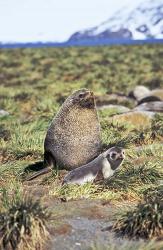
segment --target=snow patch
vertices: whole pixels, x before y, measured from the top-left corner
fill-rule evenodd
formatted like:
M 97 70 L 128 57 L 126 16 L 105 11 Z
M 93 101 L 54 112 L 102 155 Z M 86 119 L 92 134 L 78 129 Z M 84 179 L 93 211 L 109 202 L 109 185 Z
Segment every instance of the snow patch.
M 132 32 L 132 35 L 133 39 L 157 38 L 163 39 L 163 0 L 156 0 L 158 1 L 151 0 L 144 1 L 142 1 L 140 5 L 139 4 L 136 8 L 130 7 L 131 8 L 125 7 L 122 9 L 115 13 L 115 15 L 111 17 L 106 21 L 102 23 L 98 26 L 96 26 L 90 29 L 84 30 L 80 32 L 79 33 L 81 37 L 85 36 L 94 37 L 99 35 L 104 32 L 108 31 L 109 32 L 117 32 L 123 29 Z M 125 31 L 124 33 L 124 38 L 125 36 Z

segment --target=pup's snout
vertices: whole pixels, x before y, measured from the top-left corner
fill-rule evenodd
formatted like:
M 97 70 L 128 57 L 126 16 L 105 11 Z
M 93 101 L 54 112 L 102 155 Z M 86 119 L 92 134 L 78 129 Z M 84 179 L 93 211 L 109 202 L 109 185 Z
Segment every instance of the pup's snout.
M 120 154 L 119 158 L 121 159 L 125 159 L 125 156 L 124 152 Z

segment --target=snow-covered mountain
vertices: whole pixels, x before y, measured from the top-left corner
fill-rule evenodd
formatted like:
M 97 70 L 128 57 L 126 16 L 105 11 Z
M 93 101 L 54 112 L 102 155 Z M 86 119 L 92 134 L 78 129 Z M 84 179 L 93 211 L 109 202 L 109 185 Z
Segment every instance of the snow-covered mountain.
M 97 38 L 100 39 L 140 39 L 148 39 L 150 38 L 163 39 L 163 0 L 148 0 L 144 1 L 134 9 L 130 9 L 127 7 L 125 7 L 116 13 L 106 21 L 95 27 L 77 32 L 72 35 L 69 39 L 69 41 L 90 40 Z

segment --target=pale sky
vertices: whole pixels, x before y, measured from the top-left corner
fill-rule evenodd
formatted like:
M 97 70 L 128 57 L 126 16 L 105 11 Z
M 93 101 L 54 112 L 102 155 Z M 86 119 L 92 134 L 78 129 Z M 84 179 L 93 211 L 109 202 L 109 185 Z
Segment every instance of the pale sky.
M 41 41 L 63 41 L 69 38 L 71 34 L 76 31 L 89 28 L 98 25 L 102 22 L 105 21 L 117 11 L 125 6 L 133 7 L 137 5 L 144 0 L 0 0 L 0 42 L 9 42 L 14 41 L 18 42 Z

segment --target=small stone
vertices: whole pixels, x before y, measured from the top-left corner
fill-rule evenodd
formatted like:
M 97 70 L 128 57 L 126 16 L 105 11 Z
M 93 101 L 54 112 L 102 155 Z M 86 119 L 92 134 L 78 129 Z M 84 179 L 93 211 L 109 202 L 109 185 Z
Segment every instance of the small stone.
M 127 96 L 114 93 L 110 94 L 107 94 L 99 96 L 96 96 L 95 101 L 96 99 L 96 104 L 97 108 L 98 108 L 108 105 L 121 105 L 126 106 L 133 107 L 135 103 L 134 102 L 132 99 L 127 97 Z
M 163 101 L 155 101 L 153 102 L 143 103 L 134 108 L 135 111 L 146 111 L 159 112 L 163 112 Z
M 96 108 L 99 110 L 110 109 L 115 109 L 121 113 L 129 112 L 130 110 L 130 109 L 124 106 L 120 105 L 114 105 L 110 104 L 108 105 L 104 105 Z
M 150 94 L 159 98 L 163 101 L 163 89 L 155 89 L 151 91 Z
M 143 103 L 153 102 L 157 101 L 161 101 L 161 99 L 159 97 L 151 95 L 150 95 L 148 96 L 147 96 L 143 98 L 139 101 L 138 102 L 137 106 L 138 105 L 139 105 Z
M 134 90 L 130 92 L 128 96 L 135 99 L 138 103 L 143 102 L 149 102 L 153 100 L 152 99 L 152 98 L 154 99 L 155 97 L 155 100 L 152 101 L 155 101 L 159 101 L 157 100 L 163 101 L 163 89 L 157 89 L 149 90 L 147 87 L 143 86 L 136 86 Z
M 0 117 L 7 116 L 10 114 L 6 111 L 1 109 L 0 112 Z
M 76 242 L 75 245 L 80 246 L 81 244 L 82 243 Z
M 140 86 L 136 86 L 134 90 L 129 93 L 129 97 L 131 97 L 137 100 L 138 101 L 150 94 L 150 90 L 146 87 L 142 85 L 138 85 Z

